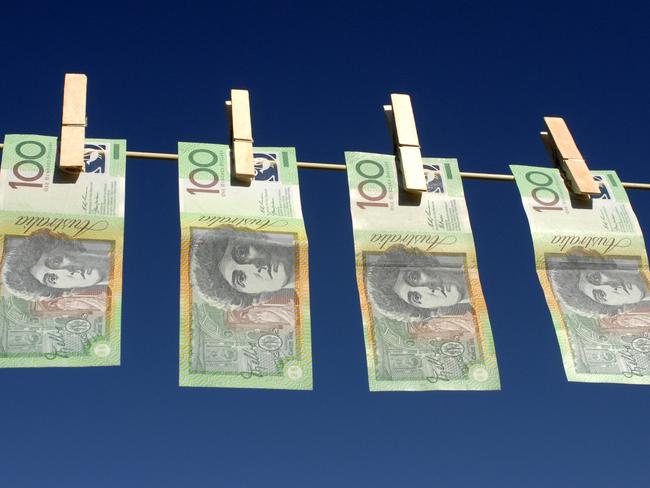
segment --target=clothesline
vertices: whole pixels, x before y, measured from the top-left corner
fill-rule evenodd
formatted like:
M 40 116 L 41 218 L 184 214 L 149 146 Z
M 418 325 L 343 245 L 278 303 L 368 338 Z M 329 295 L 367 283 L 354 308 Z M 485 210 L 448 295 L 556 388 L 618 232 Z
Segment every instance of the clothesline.
M 138 159 L 153 159 L 173 161 L 178 159 L 178 155 L 174 153 L 162 153 L 134 151 L 127 151 L 127 157 Z M 463 178 L 472 179 L 492 180 L 497 181 L 514 181 L 514 176 L 508 174 L 469 172 L 461 172 L 460 173 Z M 326 163 L 304 162 L 297 162 L 298 167 L 308 169 L 315 169 L 341 171 L 346 171 L 346 165 L 338 163 Z M 623 186 L 628 189 L 650 190 L 650 183 L 626 182 L 622 182 Z M 0 143 L 0 150 L 2 150 L 4 145 Z

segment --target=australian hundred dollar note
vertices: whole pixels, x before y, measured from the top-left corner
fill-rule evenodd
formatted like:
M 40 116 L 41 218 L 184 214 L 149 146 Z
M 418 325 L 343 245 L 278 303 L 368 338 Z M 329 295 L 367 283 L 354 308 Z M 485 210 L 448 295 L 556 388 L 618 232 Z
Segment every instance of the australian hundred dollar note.
M 180 386 L 191 386 L 292 389 L 312 389 L 312 367 L 308 276 L 308 248 L 301 208 L 295 151 L 291 148 L 254 148 L 255 178 L 248 187 L 231 182 L 230 150 L 226 145 L 179 143 L 179 180 L 181 224 Z
M 356 258 L 356 270 L 363 320 L 370 389 L 374 391 L 397 390 L 495 390 L 501 388 L 492 334 L 479 279 L 473 238 L 457 162 L 452 159 L 423 159 L 428 189 L 418 206 L 400 205 L 394 156 L 349 152 L 346 157 Z
M 511 165 L 518 186 L 533 238 L 537 271 L 551 315 L 559 343 L 566 375 L 569 381 L 650 384 L 650 297 L 648 263 L 642 231 L 619 178 L 614 171 L 591 171 L 602 193 L 588 201 L 571 197 L 558 169 Z
M 57 138 L 32 135 L 6 135 L 0 172 L 0 254 L 2 258 L 0 281 L 0 367 L 30 367 L 107 366 L 120 364 L 120 343 L 126 148 L 126 142 L 117 140 L 86 140 L 84 153 L 85 171 L 77 175 L 67 175 L 56 168 Z

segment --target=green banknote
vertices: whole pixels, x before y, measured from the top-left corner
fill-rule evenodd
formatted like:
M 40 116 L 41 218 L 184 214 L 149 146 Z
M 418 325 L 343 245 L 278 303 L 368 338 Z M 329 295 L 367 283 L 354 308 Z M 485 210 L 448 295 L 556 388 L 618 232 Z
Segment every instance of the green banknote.
M 566 375 L 569 381 L 650 384 L 650 301 L 648 261 L 641 229 L 621 182 L 614 171 L 596 171 L 592 173 L 600 188 L 600 195 L 587 201 L 572 199 L 557 169 L 514 165 L 511 169 L 518 185 L 529 222 L 534 244 L 537 272 L 549 307 L 561 350 Z
M 351 152 L 346 154 L 355 247 L 357 276 L 363 319 L 370 389 L 374 391 L 395 390 L 495 390 L 500 388 L 499 377 L 492 334 L 478 273 L 474 243 L 457 162 L 452 159 L 423 159 L 428 189 L 417 206 L 400 203 L 394 156 Z
M 229 147 L 223 145 L 179 143 L 179 190 L 181 218 L 181 271 L 180 386 L 189 386 L 292 389 L 312 389 L 312 379 L 307 242 L 301 210 L 296 157 L 293 148 L 254 148 L 255 178 L 247 188 L 231 181 Z
M 6 135 L 0 173 L 0 254 L 2 258 L 0 285 L 0 367 L 32 367 L 107 366 L 120 364 L 120 320 L 121 310 L 123 229 L 125 186 L 126 141 L 87 140 L 85 144 L 85 172 L 77 176 L 60 173 L 56 167 L 57 139 L 53 137 L 29 135 Z

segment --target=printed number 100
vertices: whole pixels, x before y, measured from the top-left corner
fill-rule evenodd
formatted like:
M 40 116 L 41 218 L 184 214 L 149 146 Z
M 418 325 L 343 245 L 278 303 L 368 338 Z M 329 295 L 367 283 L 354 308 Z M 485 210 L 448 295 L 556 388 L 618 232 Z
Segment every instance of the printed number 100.
M 16 154 L 21 160 L 14 165 L 12 171 L 18 181 L 13 181 L 9 182 L 9 186 L 13 189 L 17 189 L 20 187 L 32 187 L 43 188 L 43 183 L 38 181 L 44 174 L 44 170 L 43 165 L 37 160 L 45 155 L 46 151 L 45 145 L 36 141 L 23 141 L 16 146 L 15 150 Z M 31 165 L 37 172 L 32 175 L 25 175 L 24 170 L 29 168 Z
M 384 184 L 377 179 L 383 176 L 385 170 L 378 162 L 370 160 L 363 160 L 356 163 L 355 168 L 356 172 L 365 179 L 360 182 L 357 187 L 357 191 L 362 198 L 366 200 L 356 202 L 358 207 L 365 209 L 369 207 L 386 207 L 389 205 L 385 202 L 380 202 L 387 196 L 387 190 Z M 376 188 L 379 193 L 374 197 L 372 190 Z M 368 191 L 372 191 L 369 196 Z
M 548 174 L 538 171 L 530 171 L 525 174 L 525 177 L 528 182 L 536 187 L 531 191 L 531 196 L 535 202 L 539 204 L 532 207 L 535 211 L 540 212 L 549 210 L 553 211 L 558 210 L 564 210 L 563 207 L 557 205 L 560 201 L 560 196 L 551 186 L 554 181 Z
M 189 173 L 188 178 L 194 188 L 187 188 L 187 192 L 191 194 L 204 193 L 220 193 L 219 189 L 213 187 L 219 183 L 219 178 L 216 172 L 209 168 L 218 162 L 218 155 L 208 149 L 195 149 L 189 153 L 188 158 L 191 164 L 196 167 Z M 208 161 L 202 162 L 196 158 L 202 153 L 208 155 Z M 208 175 L 209 179 L 198 181 L 196 177 L 200 175 Z

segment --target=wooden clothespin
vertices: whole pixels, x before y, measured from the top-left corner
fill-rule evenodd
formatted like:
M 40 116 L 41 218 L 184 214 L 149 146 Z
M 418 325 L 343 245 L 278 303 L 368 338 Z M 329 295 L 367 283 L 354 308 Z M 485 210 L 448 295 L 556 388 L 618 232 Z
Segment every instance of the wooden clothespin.
M 60 141 L 59 164 L 60 168 L 65 171 L 84 172 L 84 161 L 85 129 L 87 124 L 86 111 L 87 77 L 83 74 L 66 74 L 64 85 L 63 110 Z
M 226 101 L 226 112 L 230 122 L 231 138 L 231 148 L 232 160 L 234 164 L 234 175 L 237 180 L 248 183 L 254 178 L 255 174 L 253 156 L 253 144 L 249 92 L 245 90 L 232 89 L 231 92 L 231 100 Z
M 569 130 L 563 118 L 559 117 L 544 117 L 545 124 L 548 130 L 540 133 L 543 142 L 551 159 L 560 168 L 569 188 L 575 195 L 587 198 L 591 196 L 600 194 L 599 186 L 594 179 Z
M 412 193 L 420 193 L 425 192 L 427 188 L 418 136 L 410 96 L 405 94 L 391 94 L 391 104 L 383 106 L 387 122 L 392 137 L 397 163 L 400 169 L 403 189 Z

